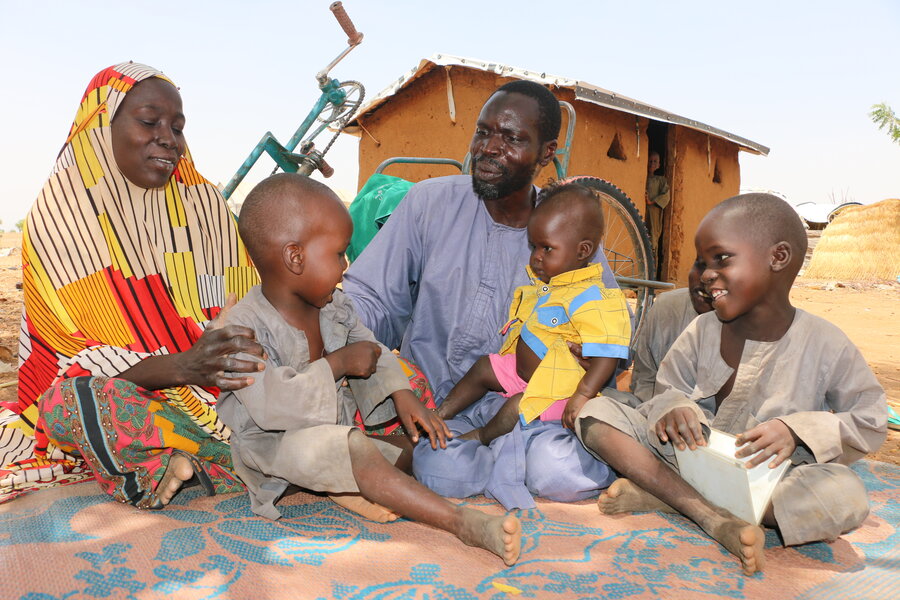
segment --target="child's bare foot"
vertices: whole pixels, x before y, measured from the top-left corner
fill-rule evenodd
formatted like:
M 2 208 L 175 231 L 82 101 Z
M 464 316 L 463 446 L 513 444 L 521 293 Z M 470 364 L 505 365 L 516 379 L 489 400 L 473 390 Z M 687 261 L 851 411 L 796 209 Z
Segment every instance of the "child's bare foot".
M 601 513 L 609 515 L 631 512 L 641 512 L 658 511 L 674 513 L 675 510 L 651 494 L 642 489 L 628 479 L 621 478 L 614 481 L 607 490 L 602 491 L 597 502 Z
M 459 507 L 462 524 L 458 538 L 467 545 L 483 548 L 499 556 L 506 565 L 511 566 L 517 562 L 521 548 L 521 524 L 517 517 L 511 514 L 500 516 L 490 516 L 480 511 L 465 507 Z
M 330 495 L 329 498 L 340 506 L 365 518 L 372 521 L 382 523 L 393 522 L 400 518 L 400 515 L 382 506 L 369 501 L 357 494 L 344 494 L 342 495 Z
M 185 456 L 175 451 L 170 458 L 165 472 L 156 489 L 157 497 L 162 506 L 169 504 L 172 499 L 181 488 L 184 483 L 190 479 L 195 474 L 190 460 Z
M 756 572 L 761 572 L 765 565 L 764 545 L 765 539 L 765 533 L 761 527 L 755 526 L 727 514 L 722 523 L 707 532 L 730 552 L 739 558 L 745 575 L 751 575 Z

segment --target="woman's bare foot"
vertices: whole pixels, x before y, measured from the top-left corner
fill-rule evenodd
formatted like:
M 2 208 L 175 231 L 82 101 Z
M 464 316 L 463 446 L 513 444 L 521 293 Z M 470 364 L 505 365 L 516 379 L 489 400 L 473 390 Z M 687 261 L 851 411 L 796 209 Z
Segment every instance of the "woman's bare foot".
M 179 452 L 174 452 L 170 458 L 165 472 L 156 489 L 156 494 L 159 501 L 164 506 L 170 503 L 175 494 L 181 489 L 182 485 L 194 475 L 193 467 L 190 460 Z
M 736 518 L 727 513 L 724 519 L 718 526 L 711 528 L 707 533 L 733 554 L 739 558 L 745 575 L 751 575 L 756 572 L 761 572 L 765 565 L 765 557 L 764 550 L 765 534 L 763 529 Z
M 400 515 L 382 506 L 369 501 L 357 494 L 343 494 L 341 495 L 330 495 L 329 498 L 340 506 L 365 518 L 372 521 L 382 523 L 393 522 L 400 518 Z
M 457 507 L 462 522 L 458 537 L 465 544 L 482 548 L 494 553 L 502 559 L 506 565 L 511 566 L 517 562 L 521 548 L 521 524 L 517 517 L 511 514 L 500 516 L 491 516 L 477 510 L 465 507 Z
M 614 481 L 607 490 L 602 491 L 597 501 L 600 512 L 607 515 L 635 512 L 642 512 L 659 511 L 672 513 L 678 512 L 651 494 L 642 489 L 628 479 L 621 478 Z

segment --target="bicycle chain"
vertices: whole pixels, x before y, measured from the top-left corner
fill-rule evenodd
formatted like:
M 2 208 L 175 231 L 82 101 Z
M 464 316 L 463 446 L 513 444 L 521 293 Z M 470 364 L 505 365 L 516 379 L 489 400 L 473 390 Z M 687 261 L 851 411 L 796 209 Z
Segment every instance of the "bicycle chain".
M 365 96 L 365 87 L 358 81 L 349 80 L 340 83 L 340 87 L 346 84 L 355 84 L 360 89 L 360 96 L 356 110 L 349 113 L 344 118 L 339 121 L 339 127 L 330 141 L 322 152 L 323 157 L 336 141 L 339 136 L 355 114 L 357 110 L 361 107 Z

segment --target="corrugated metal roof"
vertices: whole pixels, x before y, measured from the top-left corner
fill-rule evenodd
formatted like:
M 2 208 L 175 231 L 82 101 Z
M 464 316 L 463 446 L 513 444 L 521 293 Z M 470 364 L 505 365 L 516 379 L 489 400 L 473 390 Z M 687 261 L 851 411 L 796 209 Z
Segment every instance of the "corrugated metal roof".
M 482 70 L 506 76 L 535 81 L 539 83 L 573 89 L 576 99 L 624 112 L 701 131 L 736 144 L 742 149 L 755 154 L 768 155 L 769 148 L 753 141 L 703 123 L 615 93 L 585 82 L 541 72 L 504 65 L 498 63 L 444 54 L 435 54 L 426 59 L 422 59 L 418 65 L 392 83 L 360 109 L 359 115 L 372 113 L 401 89 L 438 66 L 457 66 Z M 356 118 L 349 126 L 355 125 Z

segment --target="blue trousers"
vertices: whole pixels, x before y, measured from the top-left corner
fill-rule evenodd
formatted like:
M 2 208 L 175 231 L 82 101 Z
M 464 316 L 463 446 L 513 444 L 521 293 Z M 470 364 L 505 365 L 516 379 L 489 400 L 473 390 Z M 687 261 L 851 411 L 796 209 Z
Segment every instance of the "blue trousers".
M 446 449 L 433 450 L 426 439 L 422 439 L 414 450 L 413 471 L 419 481 L 442 496 L 460 498 L 483 494 L 498 501 L 508 510 L 534 508 L 534 496 L 565 502 L 587 499 L 596 496 L 616 479 L 612 470 L 587 452 L 573 432 L 562 427 L 559 421 L 544 422 L 537 420 L 524 427 L 518 424 L 512 432 L 497 438 L 488 447 L 475 440 L 448 440 Z M 452 419 L 446 421 L 455 436 L 487 424 L 507 399 L 492 392 Z

